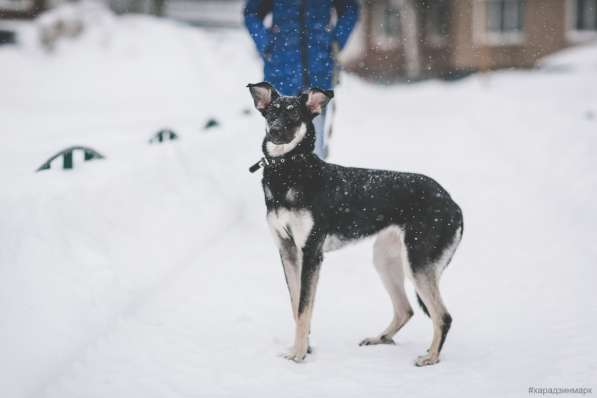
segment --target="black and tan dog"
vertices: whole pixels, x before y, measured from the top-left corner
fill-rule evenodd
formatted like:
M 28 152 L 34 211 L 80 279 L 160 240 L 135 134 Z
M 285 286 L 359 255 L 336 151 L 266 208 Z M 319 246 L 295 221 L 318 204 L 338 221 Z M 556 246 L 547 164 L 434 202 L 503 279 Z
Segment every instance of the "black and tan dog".
M 419 303 L 432 320 L 434 330 L 432 343 L 426 354 L 417 358 L 416 366 L 430 365 L 439 362 L 439 355 L 452 321 L 440 295 L 439 282 L 441 274 L 450 261 L 462 237 L 463 221 L 461 210 L 442 187 L 429 177 L 417 174 L 378 170 L 342 167 L 322 161 L 313 153 L 315 136 L 312 120 L 333 96 L 332 92 L 314 88 L 299 96 L 280 96 L 269 83 L 248 84 L 256 107 L 266 119 L 266 134 L 262 147 L 265 156 L 249 170 L 264 168 L 262 181 L 267 210 L 267 219 L 279 250 L 290 295 L 296 329 L 294 347 L 285 357 L 295 361 L 303 361 L 309 350 L 310 323 L 323 253 L 375 235 L 374 252 L 374 264 L 392 301 L 394 316 L 388 327 L 378 336 L 364 339 L 359 345 L 385 344 L 393 343 L 393 337 L 414 314 L 403 288 L 405 275 L 414 282 Z

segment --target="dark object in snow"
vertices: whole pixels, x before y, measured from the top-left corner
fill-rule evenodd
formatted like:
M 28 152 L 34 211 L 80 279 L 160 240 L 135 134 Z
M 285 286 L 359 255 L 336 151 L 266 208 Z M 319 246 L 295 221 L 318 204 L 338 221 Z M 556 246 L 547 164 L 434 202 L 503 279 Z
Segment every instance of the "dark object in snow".
M 205 130 L 207 130 L 211 128 L 217 127 L 221 124 L 215 119 L 213 118 L 209 118 L 203 128 Z
M 251 114 L 251 112 L 250 108 L 245 108 L 242 110 L 242 114 L 247 116 Z
M 178 136 L 175 132 L 170 129 L 163 129 L 159 131 L 149 140 L 149 143 L 154 143 L 158 142 L 161 143 L 165 141 L 177 140 Z
M 594 120 L 595 118 L 595 114 L 592 110 L 588 110 L 585 114 L 586 119 L 589 120 Z
M 16 44 L 16 35 L 14 31 L 6 30 L 0 30 L 0 45 Z
M 61 151 L 55 155 L 50 158 L 37 169 L 36 172 L 49 169 L 51 168 L 51 162 L 57 158 L 61 156 L 63 157 L 63 169 L 73 169 L 73 153 L 76 151 L 82 151 L 84 154 L 84 161 L 89 161 L 95 159 L 104 159 L 105 157 L 101 154 L 93 149 L 87 147 L 79 146 L 73 146 L 68 148 Z
M 454 69 L 456 70 L 452 70 L 445 72 L 447 73 L 440 74 L 440 78 L 448 82 L 455 82 L 466 78 L 470 76 L 475 73 L 475 71 L 471 69 Z

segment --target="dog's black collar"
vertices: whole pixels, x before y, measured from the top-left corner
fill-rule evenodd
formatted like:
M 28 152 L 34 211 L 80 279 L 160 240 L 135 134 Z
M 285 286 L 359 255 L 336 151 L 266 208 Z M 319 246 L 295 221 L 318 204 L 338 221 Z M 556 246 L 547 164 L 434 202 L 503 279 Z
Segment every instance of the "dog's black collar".
M 252 173 L 256 172 L 258 169 L 272 166 L 281 165 L 286 163 L 290 161 L 293 161 L 297 159 L 306 159 L 307 155 L 303 153 L 299 153 L 289 157 L 285 157 L 273 158 L 265 156 L 263 157 L 249 168 L 249 172 Z

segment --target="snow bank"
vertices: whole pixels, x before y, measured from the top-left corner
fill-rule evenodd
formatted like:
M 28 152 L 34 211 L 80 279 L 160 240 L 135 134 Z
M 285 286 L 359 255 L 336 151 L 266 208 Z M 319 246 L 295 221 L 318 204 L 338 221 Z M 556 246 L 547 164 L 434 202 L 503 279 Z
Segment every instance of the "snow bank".
M 569 48 L 549 56 L 540 61 L 539 66 L 544 69 L 549 70 L 572 70 L 576 72 L 593 73 L 591 74 L 597 73 L 597 42 L 593 42 L 581 46 Z
M 4 317 L 0 333 L 2 347 L 0 392 L 4 396 L 23 396 L 37 391 L 87 346 L 185 267 L 213 240 L 242 219 L 244 202 L 219 179 L 234 179 L 252 158 L 239 165 L 236 157 L 224 158 L 222 144 L 237 139 L 220 130 L 204 137 L 201 127 L 208 116 L 216 117 L 231 130 L 247 133 L 247 120 L 227 121 L 230 115 L 240 115 L 247 102 L 227 100 L 232 92 L 245 90 L 234 81 L 213 79 L 213 70 L 227 71 L 224 61 L 230 58 L 229 49 L 218 49 L 218 40 L 192 29 L 143 17 L 115 17 L 103 10 L 94 10 L 100 18 L 70 7 L 68 16 L 82 15 L 86 24 L 80 37 L 57 41 L 54 53 L 44 54 L 33 39 L 20 47 L 1 49 L 0 110 L 5 144 L 1 150 L 2 164 L 1 179 L 11 187 L 1 195 L 2 208 L 0 264 L 0 312 Z M 34 169 L 53 154 L 72 144 L 88 145 L 105 154 L 107 160 L 89 162 L 71 171 L 54 170 L 33 174 Z M 147 142 L 152 134 L 165 125 L 174 128 L 182 138 L 179 142 L 150 146 Z M 44 17 L 39 24 L 64 15 L 64 9 Z M 255 68 L 248 67 L 245 73 L 253 78 Z

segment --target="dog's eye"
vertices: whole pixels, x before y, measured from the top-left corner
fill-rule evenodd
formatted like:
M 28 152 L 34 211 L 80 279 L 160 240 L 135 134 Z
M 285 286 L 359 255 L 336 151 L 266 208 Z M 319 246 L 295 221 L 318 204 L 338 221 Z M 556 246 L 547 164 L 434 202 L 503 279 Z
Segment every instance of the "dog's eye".
M 291 110 L 295 108 L 294 107 L 293 105 L 290 105 L 286 107 L 287 110 Z
M 280 104 L 279 103 L 275 103 L 277 104 L 274 104 L 274 107 L 278 109 L 280 108 Z

